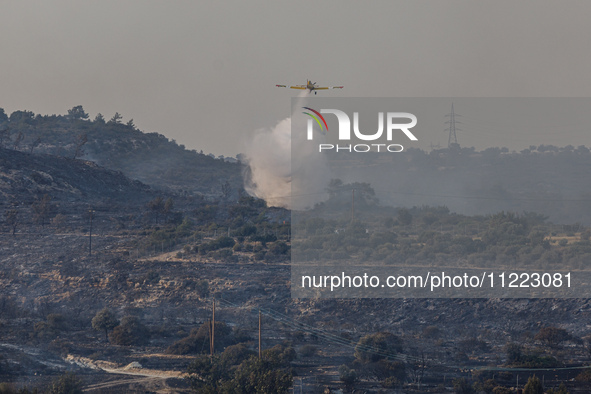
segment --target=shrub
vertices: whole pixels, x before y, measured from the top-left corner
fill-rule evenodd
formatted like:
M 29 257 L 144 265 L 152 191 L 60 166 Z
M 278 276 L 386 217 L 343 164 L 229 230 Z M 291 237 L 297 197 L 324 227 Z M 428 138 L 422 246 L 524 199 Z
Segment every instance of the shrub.
M 269 253 L 276 255 L 285 255 L 289 251 L 289 247 L 286 243 L 282 241 L 278 241 L 271 244 L 268 249 L 269 249 Z
M 575 381 L 576 380 L 580 382 L 591 382 L 591 369 L 585 369 L 575 377 Z
M 542 394 L 545 392 L 544 391 L 542 383 L 539 378 L 538 379 L 535 375 L 531 377 L 529 377 L 528 381 L 524 387 L 523 392 L 523 394 Z
M 538 340 L 547 344 L 550 346 L 554 347 L 563 342 L 571 339 L 571 335 L 564 329 L 553 327 L 544 327 L 535 335 L 534 339 Z
M 287 367 L 296 357 L 296 353 L 293 347 L 283 344 L 279 344 L 263 351 L 262 352 L 262 358 L 267 361 L 276 366 L 281 367 Z
M 311 357 L 315 355 L 317 351 L 317 347 L 313 345 L 305 345 L 300 348 L 299 353 L 302 357 Z
M 453 380 L 453 382 L 454 392 L 458 394 L 471 394 L 473 391 L 467 380 L 464 378 L 458 378 Z
M 247 348 L 244 344 L 240 343 L 240 344 L 228 346 L 220 355 L 220 360 L 224 365 L 229 366 L 236 366 L 240 364 L 244 361 L 255 355 L 255 352 Z
M 126 316 L 121 321 L 120 325 L 114 328 L 112 332 L 109 335 L 111 342 L 115 344 L 125 346 L 146 344 L 149 340 L 150 334 L 148 329 L 140 321 L 138 317 L 134 316 Z
M 66 321 L 65 317 L 61 314 L 54 314 L 56 313 L 47 315 L 46 321 L 51 328 L 56 330 L 60 330 L 64 329 L 66 325 Z
M 198 250 L 200 254 L 204 254 L 208 252 L 213 251 L 224 248 L 231 248 L 236 244 L 233 238 L 225 236 L 221 236 L 214 240 L 204 244 L 200 245 Z
M 182 355 L 187 354 L 204 353 L 209 352 L 210 323 L 206 322 L 198 328 L 194 328 L 188 336 L 174 343 L 166 349 L 166 353 Z M 216 322 L 215 327 L 215 341 L 216 349 L 220 349 L 233 344 L 234 340 L 231 328 L 223 322 Z
M 390 356 L 394 355 L 402 350 L 402 342 L 398 336 L 388 332 L 380 332 L 373 334 L 368 334 L 360 339 L 355 349 L 355 358 L 364 363 L 371 362 L 375 362 Z
M 200 298 L 204 298 L 210 295 L 209 282 L 206 280 L 202 279 L 195 284 L 195 289 L 197 292 Z
M 291 372 L 280 368 L 271 362 L 256 357 L 252 357 L 240 364 L 236 370 L 233 379 L 228 383 L 229 392 L 287 394 L 293 383 L 293 378 Z
M 352 391 L 352 390 L 359 379 L 357 374 L 355 370 L 350 368 L 345 365 L 341 365 L 338 369 L 339 373 L 339 379 L 343 382 L 345 386 L 348 391 Z
M 385 379 L 384 379 L 382 383 L 382 387 L 387 388 L 395 388 L 400 385 L 400 381 L 395 377 L 389 377 Z
M 47 392 L 50 394 L 82 394 L 82 382 L 76 375 L 69 373 L 65 373 L 53 381 L 48 388 Z

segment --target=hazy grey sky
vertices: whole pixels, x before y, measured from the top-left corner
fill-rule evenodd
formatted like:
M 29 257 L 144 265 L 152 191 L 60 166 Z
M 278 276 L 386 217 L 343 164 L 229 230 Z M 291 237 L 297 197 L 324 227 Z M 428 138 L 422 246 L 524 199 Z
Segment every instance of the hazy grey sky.
M 157 131 L 193 149 L 232 156 L 240 152 L 255 129 L 271 127 L 289 115 L 292 91 L 273 87 L 276 83 L 301 84 L 308 78 L 323 84 L 346 85 L 342 91 L 321 92 L 325 96 L 368 97 L 441 96 L 591 97 L 591 54 L 589 50 L 591 2 L 585 1 L 329 1 L 161 1 L 139 0 L 117 1 L 3 1 L 0 7 L 0 105 L 8 113 L 22 108 L 43 114 L 62 114 L 79 103 L 94 117 L 98 111 L 109 119 L 116 111 L 145 131 Z M 514 147 L 557 142 L 546 134 L 516 136 L 500 131 L 496 145 Z M 563 135 L 564 144 L 590 144 L 586 132 Z M 424 143 L 447 143 L 442 116 L 442 128 L 424 139 Z M 469 144 L 483 149 L 477 138 L 466 137 Z M 470 108 L 456 108 L 457 112 L 470 116 Z

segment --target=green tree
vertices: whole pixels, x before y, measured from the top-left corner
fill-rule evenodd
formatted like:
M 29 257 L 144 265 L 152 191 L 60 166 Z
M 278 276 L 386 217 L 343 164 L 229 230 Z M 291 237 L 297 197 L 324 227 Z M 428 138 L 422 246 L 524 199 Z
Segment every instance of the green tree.
M 10 209 L 5 212 L 5 218 L 7 225 L 11 227 L 13 236 L 15 236 L 16 230 L 17 227 L 19 222 L 18 219 L 18 213 L 19 213 L 17 209 Z
M 69 373 L 65 373 L 53 381 L 48 388 L 47 392 L 50 394 L 79 394 L 83 393 L 82 388 L 82 382 L 75 374 Z
M 165 202 L 163 208 L 162 206 L 162 211 L 164 214 L 167 219 L 171 214 L 173 211 L 174 207 L 174 203 L 172 199 L 172 198 L 169 197 Z
M 473 384 L 473 390 L 479 393 L 483 392 L 488 394 L 489 393 L 493 393 L 495 388 L 499 386 L 498 385 L 497 382 L 493 379 L 487 379 L 482 381 L 478 381 Z
M 219 358 L 220 362 L 224 364 L 227 368 L 239 365 L 244 361 L 255 355 L 255 352 L 247 348 L 243 342 L 238 344 L 229 346 L 221 353 Z
M 111 342 L 118 345 L 128 346 L 135 345 L 141 345 L 145 344 L 149 341 L 150 333 L 146 326 L 143 325 L 138 317 L 134 316 L 127 316 L 122 319 L 120 324 L 116 327 L 113 330 L 109 335 Z
M 549 389 L 547 392 L 547 394 L 569 394 L 569 392 L 567 388 L 564 383 L 561 383 L 559 387 L 556 389 Z
M 465 378 L 458 378 L 453 380 L 453 384 L 454 392 L 458 394 L 469 394 L 473 393 L 473 389 Z
M 49 323 L 45 321 L 41 321 L 34 324 L 34 334 L 36 338 L 46 341 L 53 339 L 59 333 L 52 327 L 51 327 Z
M 552 347 L 556 347 L 562 342 L 570 340 L 572 338 L 570 334 L 564 329 L 555 327 L 544 327 L 535 335 L 534 339 L 542 342 Z
M 408 209 L 402 208 L 398 210 L 397 219 L 400 224 L 406 226 L 411 224 L 413 219 L 412 215 Z
M 501 386 L 496 386 L 492 391 L 493 394 L 512 394 L 515 392 L 509 388 L 508 388 Z
M 92 320 L 92 328 L 98 331 L 105 331 L 105 338 L 108 342 L 108 332 L 114 328 L 119 325 L 119 321 L 116 317 L 108 308 L 104 308 L 96 314 Z
M 530 377 L 529 377 L 528 381 L 524 387 L 523 392 L 523 394 L 543 394 L 544 392 L 543 386 L 542 383 L 539 378 L 538 379 L 535 375 Z
M 105 124 L 105 120 L 104 116 L 100 113 L 99 113 L 95 116 L 94 123 L 101 124 Z
M 354 197 L 355 206 L 367 206 L 376 205 L 378 202 L 374 190 L 369 183 L 361 182 L 355 182 L 347 184 L 343 184 L 342 180 L 338 179 L 332 179 L 329 184 L 326 190 L 332 203 L 349 205 Z
M 341 365 L 338 369 L 340 382 L 342 381 L 347 391 L 353 391 L 355 384 L 360 380 L 355 370 L 350 368 L 345 365 Z
M 19 110 L 12 112 L 9 119 L 10 123 L 18 123 L 31 124 L 34 120 L 35 114 L 31 111 L 23 110 L 25 111 Z
M 88 119 L 89 115 L 85 112 L 82 105 L 78 105 L 69 110 L 68 109 L 68 113 L 67 117 L 70 119 L 77 120 L 84 120 Z
M 482 241 L 489 245 L 501 245 L 505 246 L 514 245 L 522 245 L 527 243 L 527 239 L 525 238 L 527 227 L 527 221 L 513 213 L 502 211 L 489 217 L 489 226 L 482 238 Z
M 210 332 L 211 328 L 210 321 L 202 324 L 199 328 L 194 328 L 188 336 L 174 343 L 166 349 L 166 352 L 170 354 L 181 354 L 199 353 L 209 350 L 202 345 L 210 342 Z M 232 332 L 231 327 L 224 323 L 225 322 L 216 321 L 215 326 L 215 345 L 216 349 L 221 349 L 234 343 L 234 339 L 231 334 Z
M 523 350 L 521 345 L 514 343 L 510 343 L 505 346 L 505 350 L 507 357 L 507 364 L 509 365 L 514 364 L 521 361 L 523 354 Z
M 162 197 L 158 196 L 152 200 L 147 203 L 147 207 L 151 214 L 156 220 L 158 223 L 160 215 L 163 214 L 165 205 L 164 199 Z
M 288 367 L 292 361 L 297 357 L 296 353 L 293 347 L 282 344 L 278 344 L 269 349 L 265 349 L 262 353 L 262 358 L 270 363 L 275 366 L 280 367 Z
M 0 124 L 7 122 L 8 122 L 9 119 L 3 108 L 0 108 Z
M 407 367 L 411 375 L 414 383 L 418 383 L 420 374 L 417 374 L 417 369 L 411 364 L 406 365 L 404 362 L 398 361 L 393 361 L 382 359 L 377 362 L 369 364 L 368 370 L 372 372 L 375 377 L 379 380 L 384 380 L 391 377 L 395 378 L 397 381 L 402 382 L 406 380 L 407 374 Z
M 280 369 L 270 362 L 256 357 L 253 357 L 241 363 L 227 387 L 227 392 L 239 394 L 279 394 L 288 393 L 293 383 L 293 378 L 292 373 L 284 369 Z
M 225 352 L 220 356 L 209 357 L 204 355 L 198 356 L 189 366 L 187 370 L 187 379 L 192 387 L 196 392 L 208 394 L 280 394 L 289 392 L 293 380 L 291 372 L 281 368 L 269 361 L 254 356 L 242 345 L 238 345 Z M 236 368 L 235 362 L 241 362 Z M 244 359 L 248 354 L 248 358 Z
M 200 298 L 204 298 L 210 295 L 209 283 L 207 280 L 203 279 L 198 281 L 197 281 L 195 285 L 195 289 Z
M 402 350 L 402 342 L 398 336 L 388 332 L 377 332 L 379 333 L 369 334 L 361 338 L 355 348 L 355 358 L 364 363 L 375 362 L 385 358 L 392 357 Z
M 331 179 L 327 188 L 327 192 L 328 192 L 331 198 L 335 197 L 339 189 L 343 187 L 343 182 L 342 180 L 337 178 L 338 179 Z
M 57 330 L 62 330 L 66 328 L 66 318 L 61 314 L 56 313 L 52 313 L 52 314 L 47 315 L 46 320 L 47 323 L 52 329 Z
M 148 202 L 147 206 L 150 210 L 159 212 L 163 210 L 164 208 L 164 202 L 163 198 L 159 196 L 152 200 Z
M 212 394 L 221 393 L 223 385 L 231 379 L 230 370 L 222 361 L 221 363 L 218 355 L 211 358 L 209 356 L 199 355 L 194 361 L 190 363 L 187 369 L 187 376 L 186 378 L 191 386 L 196 392 L 206 394 Z
M 109 121 L 110 124 L 120 124 L 121 122 L 122 117 L 117 111 Z

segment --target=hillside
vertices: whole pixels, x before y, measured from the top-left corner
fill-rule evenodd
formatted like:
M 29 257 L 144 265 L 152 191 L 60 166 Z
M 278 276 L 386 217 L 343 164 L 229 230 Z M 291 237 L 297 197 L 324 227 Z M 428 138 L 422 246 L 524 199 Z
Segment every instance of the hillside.
M 299 299 L 290 297 L 290 256 L 298 252 L 340 261 L 348 258 L 391 268 L 403 263 L 409 265 L 522 263 L 554 270 L 562 262 L 585 269 L 591 253 L 590 229 L 580 224 L 558 225 L 533 212 L 466 216 L 442 206 L 421 206 L 425 198 L 438 198 L 433 188 L 423 192 L 426 176 L 457 180 L 469 171 L 488 175 L 477 187 L 498 178 L 516 199 L 491 201 L 528 201 L 522 190 L 539 191 L 546 176 L 552 185 L 575 185 L 563 193 L 582 196 L 589 184 L 583 169 L 591 156 L 583 148 L 546 151 L 543 147 L 529 152 L 410 151 L 394 160 L 397 170 L 390 178 L 424 179 L 402 190 L 407 199 L 390 202 L 368 183 L 331 182 L 328 201 L 295 216 L 293 229 L 288 210 L 267 207 L 265 202 L 234 191 L 239 181 L 239 166 L 189 151 L 160 135 L 141 133 L 131 124 L 85 120 L 73 108 L 67 116 L 36 116 L 20 112 L 0 121 L 0 173 L 0 380 L 18 387 L 41 388 L 73 371 L 87 392 L 200 392 L 200 372 L 191 381 L 177 378 L 189 370 L 223 361 L 226 384 L 241 377 L 236 371 L 257 368 L 258 326 L 262 324 L 261 345 L 266 363 L 256 379 L 280 372 L 287 383 L 302 392 L 337 392 L 350 386 L 364 392 L 451 392 L 462 379 L 472 392 L 514 392 L 516 376 L 522 384 L 534 372 L 551 388 L 565 382 L 570 390 L 587 390 L 591 378 L 581 372 L 590 361 L 591 337 L 589 333 L 590 301 L 582 299 Z M 217 302 L 214 357 L 208 357 L 213 303 Z M 160 190 L 128 177 L 129 172 L 142 175 Z M 386 165 L 369 160 L 343 170 L 353 173 L 356 167 Z M 83 154 L 76 154 L 78 136 L 87 138 Z M 111 313 L 110 323 L 100 327 L 95 319 Z M 355 192 L 355 220 L 351 221 L 351 189 Z M 572 212 L 586 213 L 575 205 L 564 204 Z M 210 381 L 209 392 L 220 392 Z M 543 168 L 546 172 L 526 177 Z M 567 173 L 576 165 L 580 171 Z
M 93 240 L 96 253 L 91 257 L 87 252 L 88 237 L 77 230 L 63 230 L 50 225 L 42 232 L 0 233 L 0 285 L 4 293 L 0 295 L 0 348 L 5 363 L 1 362 L 0 381 L 12 381 L 19 386 L 42 387 L 68 370 L 82 379 L 86 390 L 98 392 L 189 392 L 188 383 L 167 377 L 181 375 L 195 360 L 207 359 L 209 336 L 203 330 L 212 315 L 212 300 L 217 300 L 216 354 L 236 363 L 243 359 L 229 355 L 242 349 L 248 355 L 257 349 L 258 310 L 262 310 L 262 346 L 268 357 L 285 345 L 293 352 L 287 362 L 294 374 L 294 385 L 304 392 L 322 392 L 327 388 L 335 392 L 343 387 L 339 365 L 349 365 L 360 374 L 355 387 L 373 393 L 397 391 L 383 390 L 392 376 L 397 376 L 396 387 L 410 393 L 451 392 L 451 380 L 465 378 L 475 385 L 493 378 L 487 368 L 504 369 L 494 379 L 494 385 L 512 387 L 518 373 L 524 381 L 529 374 L 522 367 L 574 367 L 563 371 L 537 371 L 550 386 L 569 381 L 569 388 L 585 385 L 572 380 L 588 360 L 588 320 L 591 314 L 589 300 L 467 299 L 371 299 L 347 300 L 299 299 L 290 298 L 289 229 L 279 221 L 271 221 L 265 205 L 246 197 L 236 205 L 210 204 L 183 211 L 183 224 L 156 220 L 123 229 L 107 222 Z M 410 253 L 425 260 L 428 254 L 445 252 L 441 242 L 464 238 L 447 223 L 442 228 L 440 221 L 454 219 L 448 212 L 413 210 L 411 220 L 419 224 L 412 229 L 400 222 L 405 216 L 400 214 L 385 225 L 405 239 L 393 240 L 398 254 Z M 396 351 L 404 362 L 382 359 L 370 363 L 357 356 L 357 344 L 366 336 L 379 332 L 393 333 L 401 342 Z M 93 319 L 105 307 L 116 316 L 120 329 L 110 329 L 108 334 L 93 327 Z M 570 337 L 551 347 L 536 338 L 547 327 L 560 327 Z M 359 240 L 379 252 L 393 241 L 363 232 Z M 518 342 L 523 360 L 508 360 L 506 346 Z M 570 240 L 563 245 L 548 242 L 548 250 L 573 248 L 580 241 Z M 127 337 L 116 337 L 126 321 L 135 322 Z M 441 231 L 436 240 L 420 239 L 419 233 Z M 131 371 L 136 374 L 153 378 L 142 381 L 121 374 Z M 322 224 L 329 234 L 332 224 L 315 221 L 316 227 Z M 427 362 L 417 364 L 420 354 Z M 171 248 L 162 241 L 175 241 Z M 463 220 L 484 220 L 480 218 L 459 218 Z M 149 241 L 152 247 L 141 249 Z
M 453 212 L 468 215 L 491 214 L 502 210 L 520 213 L 533 212 L 546 215 L 555 223 L 572 223 L 577 221 L 586 224 L 591 224 L 591 151 L 585 146 L 576 147 L 571 146 L 563 147 L 541 145 L 513 153 L 505 148 L 489 148 L 483 151 L 476 151 L 472 148 L 437 149 L 430 152 L 412 149 L 396 155 L 370 154 L 358 155 L 345 153 L 333 156 L 333 178 L 339 178 L 348 183 L 357 181 L 370 183 L 375 189 L 377 198 L 386 205 L 409 207 L 425 205 L 436 206 L 446 206 Z
M 558 223 L 570 223 L 577 221 L 587 224 L 591 223 L 591 191 L 591 151 L 586 147 L 539 145 L 514 153 L 505 148 L 489 148 L 482 151 L 456 146 L 450 149 L 439 149 L 428 152 L 414 148 L 396 155 L 368 154 L 361 155 L 341 153 L 330 159 L 333 164 L 331 178 L 341 178 L 344 182 L 368 182 L 375 189 L 377 198 L 384 204 L 401 207 L 426 206 L 447 206 L 451 211 L 467 215 L 491 214 L 502 210 L 521 213 L 525 211 L 541 213 Z M 68 110 L 68 115 L 36 115 L 30 111 L 15 111 L 8 117 L 0 107 L 0 147 L 16 150 L 91 161 L 105 168 L 122 172 L 128 177 L 160 189 L 164 188 L 183 193 L 197 193 L 213 198 L 237 199 L 243 187 L 243 165 L 233 159 L 223 159 L 190 150 L 158 133 L 146 133 L 136 128 L 132 120 L 123 124 L 119 113 L 107 121 L 100 114 L 93 120 L 89 120 L 81 105 Z
M 92 204 L 108 199 L 118 202 L 136 203 L 151 197 L 153 193 L 150 187 L 140 182 L 129 179 L 123 173 L 103 168 L 92 162 L 42 154 L 32 154 L 0 148 L 0 193 L 3 203 L 10 202 L 25 202 L 46 194 L 50 195 L 54 198 L 66 202 L 78 202 Z
M 30 111 L 16 111 L 8 116 L 0 109 L 0 141 L 0 146 L 35 153 L 42 153 L 71 158 L 79 158 L 90 161 L 109 169 L 122 172 L 131 178 L 159 188 L 167 188 L 217 195 L 227 193 L 227 184 L 234 195 L 242 188 L 241 169 L 237 162 L 229 162 L 190 150 L 158 133 L 145 133 L 135 127 L 132 120 L 125 124 L 121 123 L 121 118 L 117 113 L 110 121 L 105 121 L 101 114 L 91 121 L 80 105 L 68 111 L 68 115 L 36 115 Z

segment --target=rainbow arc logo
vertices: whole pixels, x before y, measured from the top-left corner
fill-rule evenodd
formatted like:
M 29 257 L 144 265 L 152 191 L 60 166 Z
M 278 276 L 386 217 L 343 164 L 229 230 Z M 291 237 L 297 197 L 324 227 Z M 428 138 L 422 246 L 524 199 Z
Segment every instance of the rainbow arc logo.
M 309 116 L 315 120 L 319 126 L 322 132 L 324 133 L 328 131 L 328 127 L 324 117 L 317 111 L 309 107 L 301 107 L 303 108 L 312 112 L 313 113 L 305 112 L 304 110 L 303 114 L 305 114 Z M 321 122 L 320 120 L 322 120 L 322 124 Z M 326 131 L 323 130 L 326 129 Z M 323 126 L 324 123 L 324 128 Z

